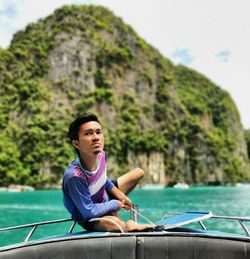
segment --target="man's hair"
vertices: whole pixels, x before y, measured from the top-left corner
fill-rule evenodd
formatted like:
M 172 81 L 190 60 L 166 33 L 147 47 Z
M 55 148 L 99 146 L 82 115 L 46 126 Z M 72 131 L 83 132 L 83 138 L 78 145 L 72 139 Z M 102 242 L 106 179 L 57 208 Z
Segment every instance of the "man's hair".
M 71 140 L 78 140 L 79 138 L 79 129 L 82 124 L 92 121 L 96 121 L 97 122 L 101 125 L 98 118 L 95 114 L 91 113 L 84 113 L 78 117 L 71 123 L 69 127 L 68 136 L 71 142 L 73 141 Z

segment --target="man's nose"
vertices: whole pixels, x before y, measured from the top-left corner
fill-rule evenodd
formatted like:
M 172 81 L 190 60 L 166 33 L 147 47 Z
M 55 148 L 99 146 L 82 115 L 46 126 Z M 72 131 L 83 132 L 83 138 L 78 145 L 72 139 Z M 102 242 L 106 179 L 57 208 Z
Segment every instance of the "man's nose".
M 93 137 L 94 140 L 99 139 L 99 134 L 95 133 L 94 132 Z

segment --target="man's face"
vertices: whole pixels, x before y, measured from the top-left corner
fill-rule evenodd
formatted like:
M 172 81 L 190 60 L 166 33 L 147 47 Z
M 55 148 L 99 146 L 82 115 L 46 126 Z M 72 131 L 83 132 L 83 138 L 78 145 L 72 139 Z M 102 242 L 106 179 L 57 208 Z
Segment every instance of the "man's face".
M 90 121 L 80 126 L 79 131 L 79 140 L 75 140 L 71 143 L 79 150 L 80 154 L 89 154 L 87 155 L 95 154 L 95 155 L 103 151 L 104 145 L 104 137 L 101 125 L 98 122 L 94 121 Z

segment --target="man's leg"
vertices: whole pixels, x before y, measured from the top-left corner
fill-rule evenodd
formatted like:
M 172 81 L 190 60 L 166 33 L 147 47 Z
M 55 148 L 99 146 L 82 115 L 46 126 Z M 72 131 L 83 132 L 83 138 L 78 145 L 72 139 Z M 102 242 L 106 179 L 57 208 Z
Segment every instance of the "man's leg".
M 141 179 L 144 177 L 144 172 L 142 169 L 138 168 L 136 168 L 121 176 L 117 179 L 118 187 L 124 194 L 127 194 L 133 190 Z
M 96 231 L 110 231 L 108 232 L 115 231 L 121 231 L 122 228 L 124 232 L 150 231 L 154 229 L 154 226 L 148 225 L 141 225 L 131 220 L 129 220 L 126 222 L 123 221 L 119 218 L 115 216 L 108 215 L 103 217 L 102 218 L 95 222 L 91 222 L 91 226 L 89 229 L 89 230 Z

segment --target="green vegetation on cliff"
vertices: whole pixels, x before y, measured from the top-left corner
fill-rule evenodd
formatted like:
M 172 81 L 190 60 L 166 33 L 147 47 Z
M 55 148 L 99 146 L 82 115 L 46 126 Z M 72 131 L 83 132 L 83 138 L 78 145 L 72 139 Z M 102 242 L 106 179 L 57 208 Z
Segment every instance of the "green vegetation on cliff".
M 250 129 L 246 130 L 245 131 L 245 138 L 247 145 L 247 149 L 249 161 L 250 159 Z
M 148 166 L 151 153 L 163 154 L 161 170 L 165 173 L 164 184 L 170 184 L 183 180 L 189 183 L 228 183 L 249 180 L 249 163 L 243 131 L 237 109 L 229 95 L 202 75 L 183 66 L 175 66 L 136 34 L 133 29 L 125 24 L 111 12 L 103 7 L 85 6 L 66 6 L 55 11 L 54 14 L 36 23 L 28 25 L 25 30 L 15 34 L 8 50 L 0 49 L 0 186 L 12 183 L 28 184 L 40 187 L 59 182 L 68 163 L 74 158 L 75 154 L 67 139 L 68 125 L 75 116 L 86 111 L 93 111 L 99 115 L 105 128 L 106 150 L 111 162 L 109 174 L 116 176 L 135 165 Z

